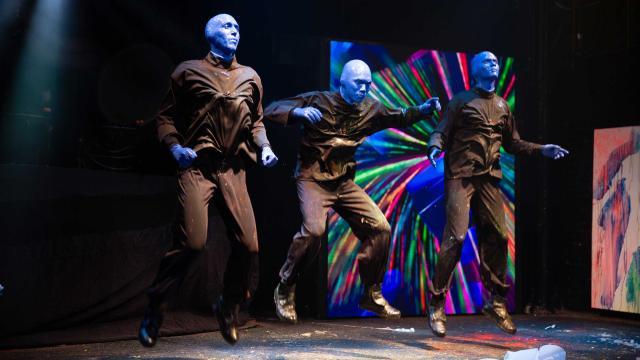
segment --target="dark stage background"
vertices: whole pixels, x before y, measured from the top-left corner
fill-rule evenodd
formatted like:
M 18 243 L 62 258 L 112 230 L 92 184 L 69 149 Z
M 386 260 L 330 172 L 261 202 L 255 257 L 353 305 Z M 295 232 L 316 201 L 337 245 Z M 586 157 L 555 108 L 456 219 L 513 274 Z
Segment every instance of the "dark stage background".
M 555 309 L 589 310 L 591 193 L 593 129 L 640 124 L 638 72 L 640 5 L 634 0 L 454 1 L 373 2 L 369 1 L 191 1 L 187 3 L 150 1 L 4 0 L 0 5 L 0 114 L 2 120 L 0 213 L 0 282 L 7 287 L 0 301 L 0 337 L 31 333 L 140 316 L 144 305 L 143 290 L 150 282 L 167 243 L 174 202 L 172 161 L 157 143 L 150 122 L 172 67 L 184 60 L 203 57 L 209 49 L 202 35 L 207 18 L 223 11 L 232 14 L 241 26 L 241 42 L 237 55 L 239 62 L 254 67 L 263 79 L 266 104 L 275 99 L 310 90 L 328 88 L 328 39 L 376 42 L 444 50 L 473 52 L 487 49 L 516 57 L 518 82 L 518 123 L 522 137 L 539 142 L 560 144 L 572 151 L 568 158 L 556 162 L 535 158 L 517 160 L 517 297 L 520 310 Z M 261 280 L 251 308 L 255 314 L 273 314 L 271 298 L 278 270 L 300 221 L 292 174 L 297 146 L 297 130 L 268 125 L 269 137 L 281 163 L 274 169 L 252 168 L 248 178 L 259 232 L 261 251 Z M 224 231 L 217 227 L 208 254 L 217 264 L 189 280 L 179 306 L 205 311 L 209 300 L 219 292 L 217 270 L 225 253 Z M 299 292 L 299 311 L 304 315 L 318 315 L 316 275 L 311 271 Z M 188 301 L 195 292 L 202 301 Z

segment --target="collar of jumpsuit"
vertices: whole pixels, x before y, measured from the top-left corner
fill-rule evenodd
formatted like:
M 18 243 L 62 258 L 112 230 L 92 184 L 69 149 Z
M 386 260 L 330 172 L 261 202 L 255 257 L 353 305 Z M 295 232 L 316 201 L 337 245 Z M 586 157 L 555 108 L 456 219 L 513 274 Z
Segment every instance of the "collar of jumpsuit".
M 495 92 L 496 91 L 488 91 L 477 86 L 473 88 L 473 91 L 480 96 L 488 99 L 492 98 L 496 95 Z
M 214 66 L 224 68 L 230 70 L 231 70 L 235 69 L 239 67 L 239 65 L 236 60 L 236 59 L 235 55 L 232 59 L 231 62 L 226 62 L 222 60 L 223 59 L 212 52 L 210 50 L 205 58 L 205 60 Z
M 367 105 L 365 103 L 367 102 L 366 99 L 360 102 L 351 104 L 346 101 L 342 96 L 339 91 L 335 93 L 335 99 L 337 106 L 347 114 L 359 114 L 363 110 L 364 110 Z

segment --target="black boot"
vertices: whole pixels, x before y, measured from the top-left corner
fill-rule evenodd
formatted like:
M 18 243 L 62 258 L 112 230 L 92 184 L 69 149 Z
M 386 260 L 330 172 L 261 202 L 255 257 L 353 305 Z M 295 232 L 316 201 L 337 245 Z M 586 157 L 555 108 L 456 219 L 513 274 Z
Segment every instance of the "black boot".
M 295 284 L 288 286 L 280 281 L 274 292 L 274 301 L 277 315 L 279 319 L 288 322 L 293 323 L 297 323 L 297 315 L 295 307 Z
M 494 320 L 499 328 L 503 331 L 510 334 L 516 334 L 517 329 L 510 316 L 507 309 L 506 300 L 502 296 L 494 295 L 492 300 L 490 303 L 486 303 L 483 309 L 483 313 Z
M 446 334 L 446 316 L 444 307 L 445 299 L 444 295 L 435 295 L 431 298 L 428 310 L 429 312 L 429 325 L 434 335 L 440 337 L 444 337 Z
M 391 306 L 383 296 L 381 292 L 380 284 L 374 284 L 365 287 L 365 291 L 359 305 L 363 309 L 374 313 L 381 318 L 400 318 L 401 315 L 400 311 Z
M 214 311 L 219 324 L 219 328 L 222 336 L 229 344 L 235 344 L 239 338 L 237 327 L 237 321 L 239 305 L 233 304 L 226 304 L 224 301 L 222 296 L 220 296 L 217 302 L 214 306 Z
M 146 347 L 151 347 L 155 346 L 164 317 L 164 313 L 166 309 L 166 304 L 162 303 L 154 303 L 152 300 L 147 307 L 142 321 L 139 328 L 138 337 L 140 343 Z

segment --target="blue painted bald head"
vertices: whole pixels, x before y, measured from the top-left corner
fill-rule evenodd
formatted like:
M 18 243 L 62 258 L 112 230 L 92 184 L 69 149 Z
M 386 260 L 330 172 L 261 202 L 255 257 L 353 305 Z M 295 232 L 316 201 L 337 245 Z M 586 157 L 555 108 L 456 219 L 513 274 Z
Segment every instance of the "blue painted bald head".
M 207 23 L 205 27 L 205 37 L 209 43 L 213 53 L 221 57 L 226 61 L 230 61 L 234 56 L 240 39 L 239 26 L 235 19 L 231 16 L 227 14 L 220 14 L 211 18 Z
M 472 58 L 471 65 L 471 74 L 474 79 L 478 83 L 489 80 L 493 80 L 494 81 L 498 79 L 499 69 L 499 64 L 496 56 L 492 53 L 488 51 L 484 51 L 477 54 Z
M 355 59 L 350 61 L 345 64 L 340 78 L 340 94 L 347 103 L 352 104 L 358 104 L 364 100 L 369 92 L 372 81 L 370 68 L 364 61 Z

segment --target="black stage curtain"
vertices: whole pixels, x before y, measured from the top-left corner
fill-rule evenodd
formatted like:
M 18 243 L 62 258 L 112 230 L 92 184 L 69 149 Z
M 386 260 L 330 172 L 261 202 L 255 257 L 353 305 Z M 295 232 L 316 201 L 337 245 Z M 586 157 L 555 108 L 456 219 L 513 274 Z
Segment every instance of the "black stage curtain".
M 144 291 L 152 282 L 163 255 L 170 246 L 175 205 L 175 177 L 21 165 L 0 165 L 0 283 L 6 288 L 0 299 L 0 347 L 31 346 L 131 338 L 136 337 L 137 325 L 147 301 Z M 212 330 L 218 327 L 211 313 L 211 304 L 221 291 L 222 273 L 230 250 L 224 226 L 217 211 L 212 207 L 210 213 L 209 239 L 206 250 L 191 269 L 172 307 L 203 316 L 172 314 L 167 325 L 168 333 L 173 334 Z

